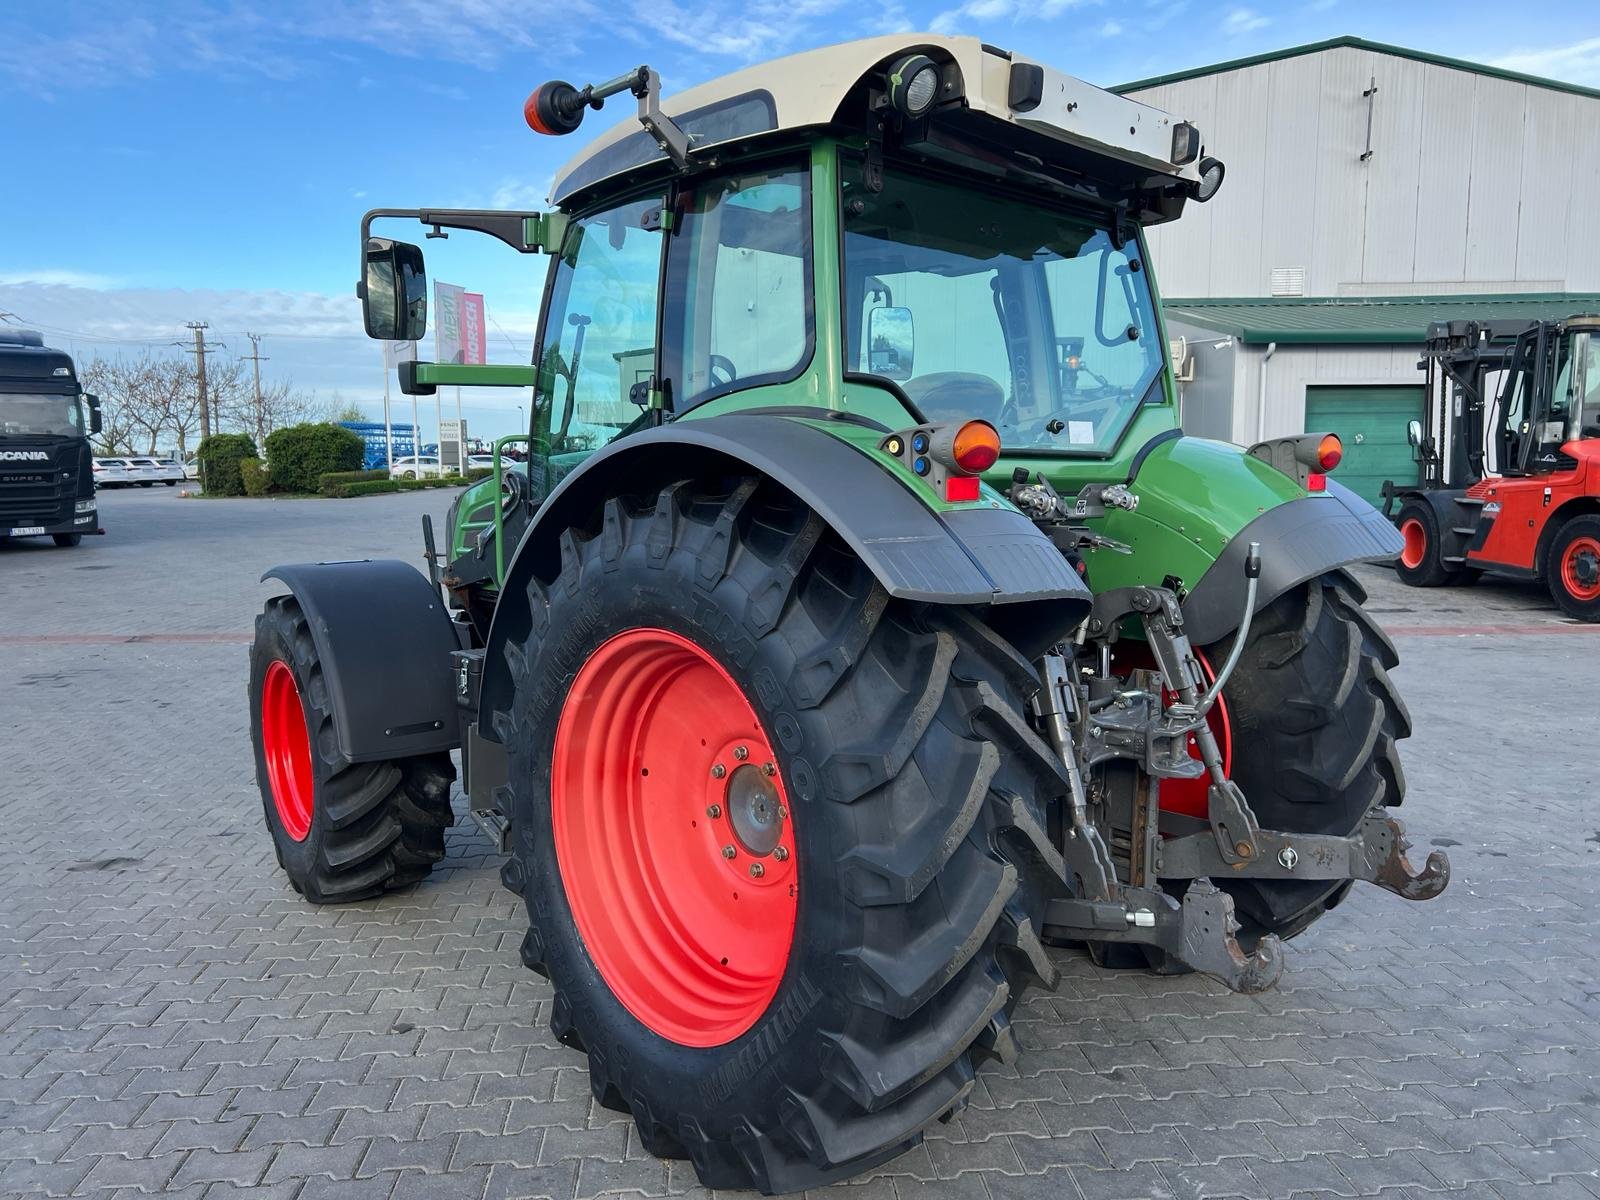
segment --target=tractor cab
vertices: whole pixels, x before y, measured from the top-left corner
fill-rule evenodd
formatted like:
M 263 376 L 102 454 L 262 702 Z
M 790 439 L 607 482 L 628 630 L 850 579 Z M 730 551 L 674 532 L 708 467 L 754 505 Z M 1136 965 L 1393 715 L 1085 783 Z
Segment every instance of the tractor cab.
M 454 384 L 532 387 L 526 472 L 501 472 L 462 501 L 446 560 L 463 560 L 457 578 L 498 581 L 515 532 L 578 465 L 623 436 L 680 421 L 753 408 L 805 411 L 884 432 L 982 419 L 1010 449 L 1090 462 L 1112 482 L 1142 444 L 1176 426 L 1176 398 L 1141 228 L 1176 218 L 1189 200 L 1210 200 L 1225 174 L 1191 124 L 974 39 L 886 37 L 813 51 L 736 73 L 663 101 L 657 74 L 645 66 L 599 85 L 543 84 L 523 110 L 535 133 L 570 134 L 611 96 L 632 96 L 638 116 L 601 135 L 556 176 L 548 213 L 374 210 L 362 221 L 362 286 L 368 333 L 389 340 L 420 338 L 426 327 L 426 274 L 420 247 L 372 234 L 376 220 L 407 216 L 433 228 L 486 232 L 524 253 L 550 256 L 532 364 L 521 368 L 440 363 L 403 364 L 400 387 L 411 395 Z M 979 502 L 975 483 L 950 488 L 936 462 L 917 453 L 905 463 L 947 502 Z

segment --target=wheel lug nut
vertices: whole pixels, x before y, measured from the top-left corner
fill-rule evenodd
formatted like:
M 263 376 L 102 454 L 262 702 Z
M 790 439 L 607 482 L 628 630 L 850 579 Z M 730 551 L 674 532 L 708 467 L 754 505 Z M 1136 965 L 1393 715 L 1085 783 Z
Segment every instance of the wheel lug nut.
M 757 862 L 751 864 L 749 868 L 749 873 L 752 878 L 761 878 L 764 874 L 764 868 L 761 863 Z
M 733 859 L 737 853 L 736 849 L 731 843 L 722 847 L 722 854 L 725 859 Z
M 787 848 L 780 845 L 773 850 L 773 855 L 776 860 L 781 862 L 786 861 L 789 857 L 789 852 Z
M 776 773 L 776 768 L 774 764 L 770 762 L 764 764 L 762 769 L 764 774 L 768 776 L 774 776 Z
M 713 766 L 711 770 L 712 778 L 722 779 L 726 773 L 726 769 L 722 764 L 718 763 Z
M 718 804 L 710 804 L 706 810 L 706 815 L 711 818 L 715 819 L 722 815 L 722 807 Z
M 735 748 L 733 753 L 735 758 L 742 761 L 748 758 L 749 753 L 747 747 L 741 745 Z
M 777 813 L 780 820 L 786 820 L 789 814 L 786 806 L 780 804 L 777 809 Z

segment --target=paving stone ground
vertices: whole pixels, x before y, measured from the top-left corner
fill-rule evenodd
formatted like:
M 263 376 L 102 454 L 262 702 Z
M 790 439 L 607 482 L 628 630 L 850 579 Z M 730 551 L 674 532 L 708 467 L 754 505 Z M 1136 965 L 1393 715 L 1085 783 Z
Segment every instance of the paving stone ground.
M 549 989 L 517 960 L 524 918 L 497 880 L 498 857 L 467 823 L 451 832 L 448 859 L 424 886 L 376 902 L 319 910 L 301 903 L 275 868 L 253 778 L 245 704 L 246 642 L 268 564 L 308 557 L 417 556 L 419 514 L 445 508 L 438 493 L 337 501 L 201 501 L 161 490 L 104 496 L 106 535 L 71 551 L 22 542 L 0 552 L 0 1196 L 483 1200 L 685 1195 L 699 1191 L 688 1167 L 646 1155 L 627 1121 L 591 1103 L 583 1060 L 548 1034 Z M 1600 636 L 1560 620 L 1537 588 L 1506 584 L 1419 593 L 1374 568 L 1361 574 L 1404 659 L 1397 677 L 1418 731 L 1403 750 L 1411 788 L 1404 813 L 1419 851 L 1448 846 L 1456 878 L 1441 900 L 1414 906 L 1367 887 L 1289 948 L 1282 986 L 1260 997 L 1236 996 L 1203 979 L 1102 972 L 1077 953 L 1057 951 L 1064 978 L 1054 994 L 1033 993 L 1017 1022 L 1026 1051 L 1015 1067 L 985 1067 L 968 1110 L 873 1176 L 831 1190 L 850 1200 L 976 1200 L 1425 1195 L 1581 1200 L 1600 1196 L 1600 757 Z

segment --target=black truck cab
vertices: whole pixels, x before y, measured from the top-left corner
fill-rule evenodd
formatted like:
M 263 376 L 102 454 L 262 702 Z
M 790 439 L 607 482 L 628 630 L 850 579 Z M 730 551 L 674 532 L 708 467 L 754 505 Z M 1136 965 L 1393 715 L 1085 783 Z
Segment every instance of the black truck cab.
M 83 393 L 70 355 L 44 346 L 40 334 L 25 330 L 0 330 L 0 538 L 50 535 L 61 546 L 76 545 L 83 534 L 102 532 L 98 521 L 89 435 L 101 429 L 98 398 Z

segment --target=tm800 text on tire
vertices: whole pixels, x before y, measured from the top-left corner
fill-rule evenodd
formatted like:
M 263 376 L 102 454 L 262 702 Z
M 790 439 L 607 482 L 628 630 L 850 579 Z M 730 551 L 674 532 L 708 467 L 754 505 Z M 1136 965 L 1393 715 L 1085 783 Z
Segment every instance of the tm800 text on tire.
M 1023 706 L 1035 683 L 1029 666 L 967 614 L 893 601 L 816 515 L 773 484 L 746 478 L 726 484 L 680 483 L 651 496 L 610 500 L 591 526 L 564 534 L 559 576 L 533 585 L 510 622 L 511 709 L 491 718 L 509 753 L 515 851 L 503 878 L 527 900 L 526 963 L 553 982 L 552 1027 L 563 1042 L 586 1052 L 595 1097 L 632 1115 L 650 1152 L 690 1159 L 705 1185 L 788 1192 L 855 1174 L 919 1142 L 924 1128 L 964 1103 L 979 1058 L 1013 1053 L 1010 1013 L 1026 980 L 1054 976 L 1036 932 L 1045 902 L 1064 890 L 1061 862 L 1047 835 L 1043 798 L 1066 791 L 1057 761 L 1026 725 Z

